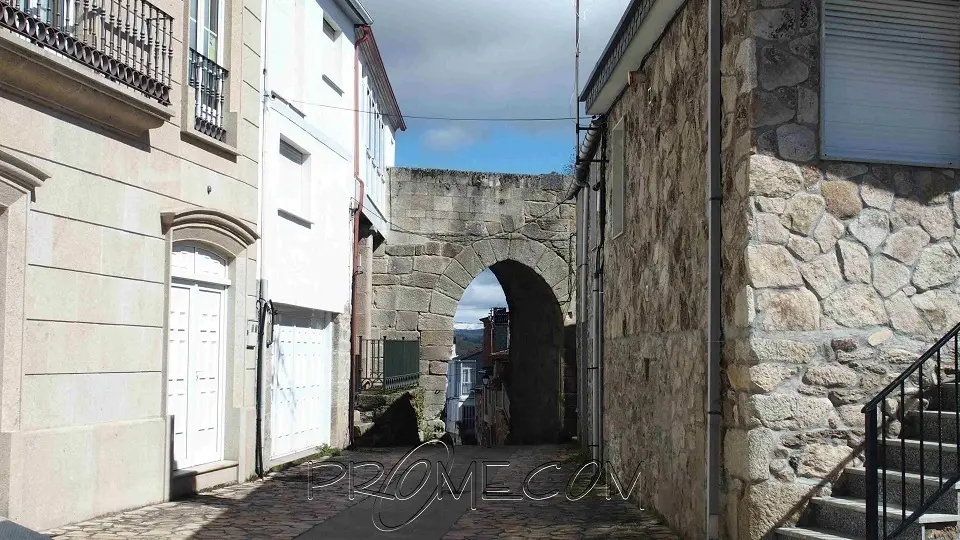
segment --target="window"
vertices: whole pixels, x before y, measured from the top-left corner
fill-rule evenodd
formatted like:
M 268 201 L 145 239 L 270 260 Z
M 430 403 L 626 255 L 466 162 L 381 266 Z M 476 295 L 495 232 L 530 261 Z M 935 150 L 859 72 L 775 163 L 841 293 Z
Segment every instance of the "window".
M 221 37 L 221 22 L 223 18 L 223 0 L 190 0 L 190 24 L 189 33 L 190 47 L 210 60 L 222 65 L 221 49 L 220 45 Z
M 932 165 L 954 165 L 960 163 L 960 0 L 825 0 L 824 21 L 822 116 L 823 157 Z
M 336 29 L 330 22 L 328 19 L 324 18 L 323 21 L 323 30 L 325 35 L 331 40 L 336 41 L 338 33 Z
M 309 208 L 309 176 L 307 160 L 308 156 L 288 142 L 281 140 L 279 150 L 280 150 L 278 183 L 278 208 L 302 219 L 310 219 L 308 214 Z
M 625 145 L 623 121 L 622 119 L 614 126 L 610 148 L 609 163 L 610 167 L 607 194 L 610 211 L 609 215 L 611 238 L 616 238 L 624 232 L 624 215 L 626 172 Z
M 341 42 L 339 38 L 341 33 L 335 25 L 328 19 L 324 16 L 323 23 L 323 32 L 329 38 L 329 42 L 322 49 L 324 56 L 324 73 L 329 79 L 335 83 L 339 83 L 343 76 L 343 67 L 342 60 L 343 54 Z
M 464 365 L 461 367 L 460 392 L 461 395 L 467 395 L 473 390 L 473 375 L 474 369 L 472 365 Z

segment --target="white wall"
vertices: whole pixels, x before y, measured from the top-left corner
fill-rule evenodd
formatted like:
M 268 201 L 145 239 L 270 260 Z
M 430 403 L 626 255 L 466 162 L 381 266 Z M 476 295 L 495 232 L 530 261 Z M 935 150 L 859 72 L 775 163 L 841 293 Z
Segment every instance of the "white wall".
M 269 299 L 279 303 L 337 313 L 342 312 L 350 297 L 351 250 L 353 232 L 350 223 L 351 200 L 356 196 L 353 172 L 354 119 L 353 114 L 353 24 L 331 0 L 267 0 L 266 69 L 266 94 L 276 93 L 280 98 L 269 100 L 263 124 L 262 240 L 263 244 L 262 276 L 269 281 Z M 278 154 L 281 138 L 308 156 L 303 168 L 309 172 L 301 190 L 304 195 L 302 205 L 286 196 L 296 179 L 289 177 L 286 158 Z M 338 31 L 334 40 L 325 34 L 323 23 L 325 16 Z
M 284 104 L 273 102 L 268 109 L 264 123 L 264 166 L 262 235 L 264 257 L 263 264 L 263 277 L 268 280 L 270 299 L 276 302 L 337 313 L 342 312 L 350 296 L 351 245 L 350 208 L 353 191 L 352 162 L 345 156 L 337 153 L 314 135 L 306 124 L 293 121 L 298 116 Z M 278 154 L 281 138 L 296 147 L 308 156 L 304 165 L 306 175 L 303 206 L 296 208 L 285 202 L 283 191 L 296 179 L 283 174 L 282 161 L 288 159 Z

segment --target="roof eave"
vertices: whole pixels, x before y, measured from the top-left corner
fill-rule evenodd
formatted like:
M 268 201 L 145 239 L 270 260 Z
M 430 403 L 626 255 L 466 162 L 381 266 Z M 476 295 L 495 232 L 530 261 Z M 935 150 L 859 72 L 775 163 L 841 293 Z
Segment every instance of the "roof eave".
M 336 0 L 336 2 L 345 13 L 350 16 L 355 25 L 369 25 L 373 24 L 373 20 L 362 4 L 356 0 Z
M 626 8 L 612 35 L 606 45 L 598 60 L 595 64 L 591 72 L 583 89 L 577 98 L 581 102 L 585 102 L 590 91 L 597 82 L 602 68 L 609 59 L 615 46 L 620 40 L 625 32 L 629 21 L 642 2 L 642 0 L 631 0 L 630 4 Z
M 645 59 L 657 45 L 661 37 L 682 8 L 686 0 L 634 0 L 620 24 L 612 40 L 596 65 L 589 81 L 579 99 L 586 104 L 586 112 L 590 115 L 606 114 L 627 86 L 627 77 L 629 72 L 642 66 Z M 614 61 L 613 50 L 622 50 Z M 633 28 L 633 34 L 628 36 L 626 31 Z M 605 80 L 601 80 L 604 73 L 608 73 Z M 629 38 L 627 44 L 622 41 Z M 592 101 L 591 95 L 596 91 Z
M 392 121 L 392 126 L 395 130 L 406 131 L 406 125 L 396 97 L 391 84 L 376 41 L 373 30 L 368 26 L 362 26 L 357 29 L 359 39 L 365 31 L 369 39 L 364 40 L 361 45 L 362 49 L 366 51 L 365 55 L 370 63 L 374 77 L 382 87 L 382 98 L 386 100 L 389 111 L 388 116 Z

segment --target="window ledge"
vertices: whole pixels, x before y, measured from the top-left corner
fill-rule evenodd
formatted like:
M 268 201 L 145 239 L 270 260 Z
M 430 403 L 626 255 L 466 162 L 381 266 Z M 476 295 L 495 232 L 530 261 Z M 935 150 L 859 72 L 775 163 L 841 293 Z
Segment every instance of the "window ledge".
M 239 156 L 240 152 L 235 146 L 221 141 L 205 134 L 193 128 L 193 122 L 185 122 L 181 129 L 182 136 L 191 140 L 196 143 L 210 147 L 223 153 L 235 157 Z
M 329 86 L 341 96 L 343 96 L 344 92 L 331 78 L 324 74 L 322 78 Z
M 869 159 L 837 156 L 829 156 L 820 154 L 820 161 L 831 162 L 862 163 L 869 164 L 906 166 L 922 168 L 960 170 L 960 163 L 940 163 L 920 162 L 896 160 Z
M 39 103 L 85 119 L 111 130 L 135 137 L 141 137 L 150 130 L 161 126 L 173 116 L 171 109 L 114 82 L 110 81 L 83 65 L 32 43 L 4 29 L 0 33 L 0 86 Z
M 278 215 L 305 227 L 307 228 L 311 228 L 314 222 L 310 220 L 299 215 L 298 214 L 282 208 L 278 208 Z

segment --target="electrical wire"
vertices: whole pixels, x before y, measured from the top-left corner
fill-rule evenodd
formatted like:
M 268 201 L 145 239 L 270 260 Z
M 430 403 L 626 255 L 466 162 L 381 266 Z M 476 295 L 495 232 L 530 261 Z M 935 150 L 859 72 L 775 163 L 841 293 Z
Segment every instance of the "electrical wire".
M 401 117 L 405 119 L 414 119 L 440 121 L 481 122 L 544 122 L 578 120 L 589 119 L 589 116 L 545 117 L 524 118 L 520 117 L 492 117 L 488 118 L 476 117 L 452 117 L 430 116 L 385 113 L 376 111 L 371 111 L 359 110 L 347 107 L 343 107 L 299 100 L 284 98 L 285 101 L 302 105 L 306 105 L 357 113 L 370 114 L 386 117 Z

